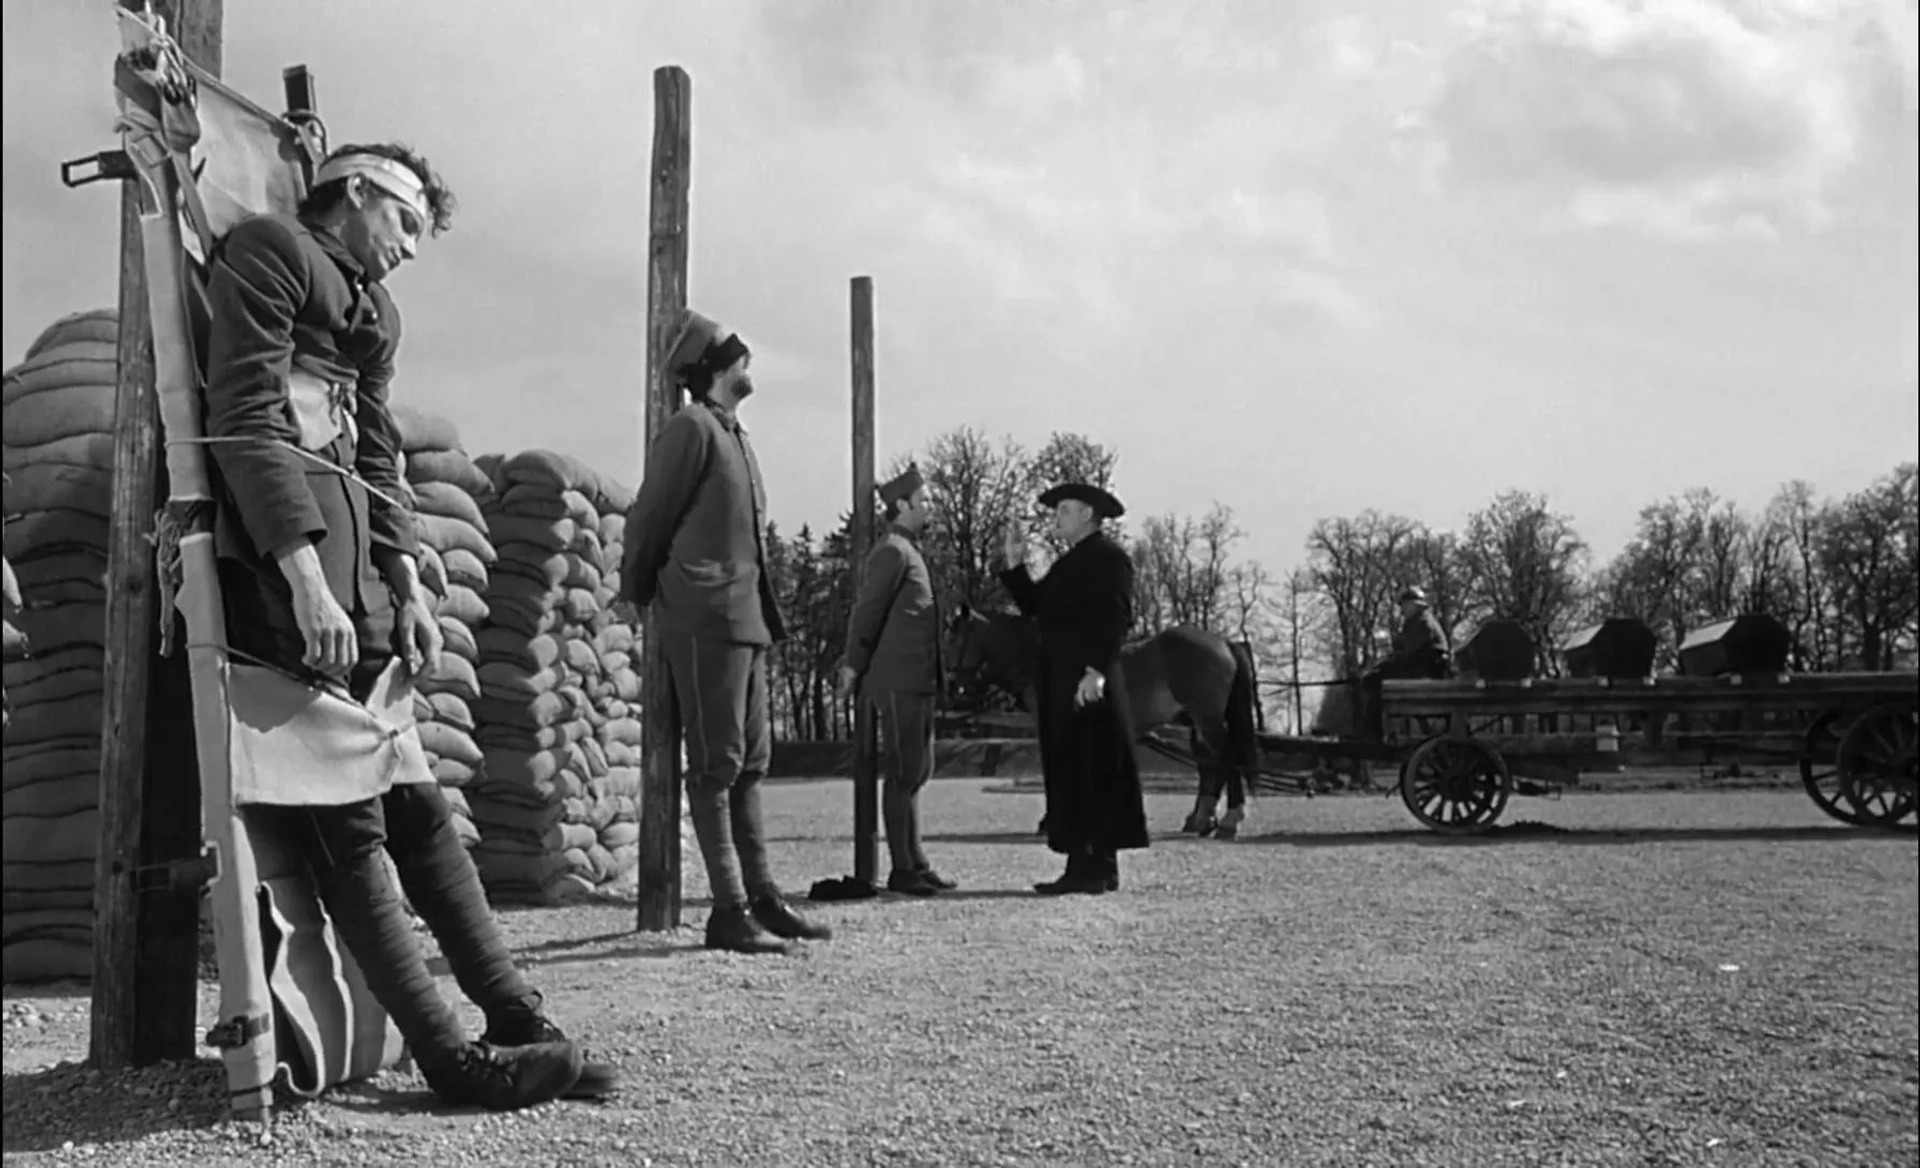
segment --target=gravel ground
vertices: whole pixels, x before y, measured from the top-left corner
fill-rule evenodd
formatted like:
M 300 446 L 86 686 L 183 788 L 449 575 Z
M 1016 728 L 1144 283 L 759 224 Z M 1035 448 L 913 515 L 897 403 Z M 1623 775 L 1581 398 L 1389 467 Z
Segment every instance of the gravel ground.
M 1920 1003 L 1915 840 L 1842 830 L 1794 792 L 1631 793 L 1516 802 L 1504 831 L 1457 843 L 1418 832 L 1398 802 L 1374 797 L 1262 800 L 1249 838 L 1230 844 L 1165 836 L 1124 860 L 1124 892 L 1047 902 L 1027 890 L 1057 864 L 1030 836 L 1040 801 L 986 781 L 935 782 L 925 800 L 931 853 L 964 890 L 934 902 L 887 900 L 816 908 L 840 933 L 793 959 L 748 959 L 698 951 L 699 901 L 674 935 L 635 935 L 630 906 L 506 913 L 507 932 L 564 1025 L 624 1068 L 627 1090 L 609 1105 L 559 1104 L 508 1117 L 434 1109 L 417 1076 L 398 1072 L 277 1113 L 270 1133 L 221 1121 L 222 1081 L 209 1061 L 104 1078 L 85 1070 L 85 992 L 7 994 L 5 1021 L 5 1163 L 119 1165 L 820 1165 L 1800 1165 L 1919 1165 Z M 780 870 L 794 889 L 849 870 L 846 784 L 775 784 L 766 802 Z M 1191 800 L 1153 795 L 1152 822 L 1172 834 Z

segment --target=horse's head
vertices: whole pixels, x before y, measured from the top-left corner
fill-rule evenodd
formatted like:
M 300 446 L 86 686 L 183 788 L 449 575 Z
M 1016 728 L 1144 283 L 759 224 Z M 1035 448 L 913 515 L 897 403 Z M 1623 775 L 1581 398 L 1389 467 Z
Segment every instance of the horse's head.
M 979 704 L 988 688 L 997 688 L 1018 698 L 1032 683 L 1037 660 L 1037 641 L 1028 621 L 1012 613 L 982 613 L 970 603 L 962 602 L 947 623 L 944 655 L 954 695 L 962 703 Z

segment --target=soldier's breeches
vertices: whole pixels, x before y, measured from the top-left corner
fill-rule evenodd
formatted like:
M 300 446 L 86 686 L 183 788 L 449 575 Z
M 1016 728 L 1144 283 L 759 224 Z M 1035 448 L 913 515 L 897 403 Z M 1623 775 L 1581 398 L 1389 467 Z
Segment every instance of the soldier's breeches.
M 771 744 L 765 648 L 667 633 L 662 638 L 687 747 L 688 763 L 686 786 L 695 833 L 701 847 L 716 907 L 743 903 L 748 889 L 772 884 L 760 814 L 759 784 L 770 764 Z
M 919 831 L 918 796 L 931 777 L 934 759 L 934 695 L 884 690 L 871 695 L 879 730 L 882 779 L 882 812 L 892 864 L 896 870 L 907 871 L 928 866 Z

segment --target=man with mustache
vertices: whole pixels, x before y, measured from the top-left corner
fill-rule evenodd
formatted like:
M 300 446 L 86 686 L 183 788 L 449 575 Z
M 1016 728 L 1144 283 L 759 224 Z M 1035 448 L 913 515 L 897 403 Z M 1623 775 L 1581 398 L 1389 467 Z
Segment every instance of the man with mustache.
M 749 370 L 751 354 L 742 338 L 699 313 L 684 309 L 668 355 L 666 375 L 693 398 L 665 424 L 648 455 L 644 479 L 626 521 L 621 579 L 621 597 L 637 609 L 651 605 L 686 738 L 688 803 L 713 894 L 704 941 L 709 948 L 752 954 L 789 952 L 791 940 L 830 938 L 829 928 L 806 920 L 788 905 L 770 870 L 760 793 L 772 754 L 766 654 L 786 634 L 764 554 L 766 497 L 759 466 L 737 411 L 755 389 Z
M 214 533 L 230 650 L 235 658 L 362 704 L 436 665 L 443 639 L 419 575 L 412 515 L 404 501 L 400 436 L 388 402 L 402 322 L 383 281 L 415 256 L 423 235 L 450 227 L 454 196 L 424 158 L 399 145 L 344 146 L 323 160 L 297 216 L 261 213 L 235 225 L 209 257 L 205 420 L 219 506 Z M 542 999 L 514 965 L 440 788 L 424 767 L 402 768 L 377 796 L 338 804 L 251 807 L 302 848 L 333 927 L 403 1036 L 431 1089 L 449 1101 L 506 1110 L 613 1087 L 613 1068 L 590 1063 L 541 1012 Z M 408 899 L 435 935 L 457 982 L 488 1018 L 482 1041 L 471 1042 L 437 987 L 381 851 L 390 854 Z

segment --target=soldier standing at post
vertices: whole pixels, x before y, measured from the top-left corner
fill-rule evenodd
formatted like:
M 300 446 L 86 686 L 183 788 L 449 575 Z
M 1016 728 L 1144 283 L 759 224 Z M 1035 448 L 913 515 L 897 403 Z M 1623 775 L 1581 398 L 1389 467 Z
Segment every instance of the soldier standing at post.
M 931 517 L 927 491 L 916 465 L 905 472 L 879 489 L 889 527 L 867 559 L 861 591 L 852 611 L 838 689 L 843 698 L 858 685 L 861 700 L 872 704 L 878 719 L 884 772 L 882 810 L 892 867 L 886 886 L 890 891 L 925 897 L 957 886 L 932 869 L 920 837 L 918 796 L 932 775 L 934 756 L 934 714 L 945 680 L 939 608 L 928 567 L 915 541 Z
M 670 671 L 674 699 L 685 730 L 689 769 L 685 789 L 714 898 L 705 934 L 706 947 L 753 954 L 788 952 L 787 940 L 829 938 L 829 928 L 807 921 L 787 904 L 771 873 L 761 807 L 761 784 L 771 761 L 771 736 L 766 654 L 786 634 L 764 555 L 766 496 L 757 461 L 737 411 L 756 388 L 749 373 L 750 351 L 740 336 L 697 313 L 684 310 L 667 361 L 667 377 L 694 397 L 665 424 L 648 458 L 644 480 L 626 520 L 621 597 L 640 610 L 651 604 Z

